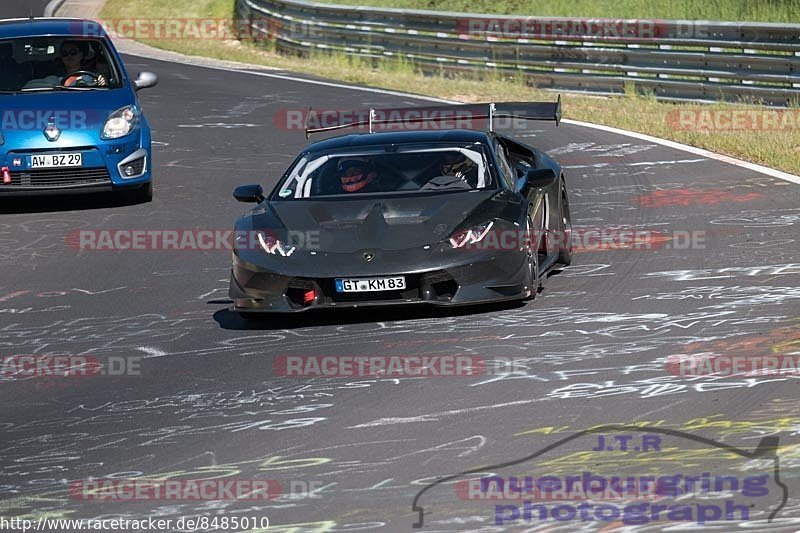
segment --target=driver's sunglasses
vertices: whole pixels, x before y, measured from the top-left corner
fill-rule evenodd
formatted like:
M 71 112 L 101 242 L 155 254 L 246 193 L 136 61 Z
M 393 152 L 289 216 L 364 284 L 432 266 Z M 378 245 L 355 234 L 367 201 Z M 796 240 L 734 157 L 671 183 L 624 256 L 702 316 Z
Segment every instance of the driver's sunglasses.
M 81 53 L 80 49 L 74 48 L 76 49 L 64 50 L 60 53 L 62 57 L 66 57 L 71 56 L 69 57 L 74 57 L 80 54 Z

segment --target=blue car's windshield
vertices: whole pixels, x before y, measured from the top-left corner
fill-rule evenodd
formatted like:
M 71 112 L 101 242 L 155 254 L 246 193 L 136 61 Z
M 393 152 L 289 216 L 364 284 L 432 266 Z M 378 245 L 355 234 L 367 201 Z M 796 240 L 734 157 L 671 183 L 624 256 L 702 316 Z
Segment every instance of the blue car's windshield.
M 496 187 L 488 167 L 484 147 L 476 143 L 460 145 L 416 145 L 394 146 L 389 149 L 381 146 L 362 149 L 352 149 L 339 152 L 306 154 L 297 161 L 277 191 L 277 199 L 299 199 L 376 193 L 380 194 L 446 192 L 465 191 L 492 188 Z
M 0 41 L 0 92 L 46 92 L 64 90 L 99 90 L 120 88 L 122 84 L 121 70 L 110 53 L 104 41 L 96 39 L 79 39 L 60 37 L 27 37 Z

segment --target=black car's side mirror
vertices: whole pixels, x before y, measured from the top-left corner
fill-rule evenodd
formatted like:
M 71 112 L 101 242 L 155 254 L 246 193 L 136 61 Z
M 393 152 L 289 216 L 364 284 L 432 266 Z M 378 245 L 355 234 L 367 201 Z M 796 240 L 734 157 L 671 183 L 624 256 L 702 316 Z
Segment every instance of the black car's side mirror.
M 527 188 L 545 188 L 554 184 L 558 178 L 553 170 L 549 168 L 544 169 L 535 169 L 528 171 L 525 177 L 525 183 Z
M 255 203 L 260 203 L 265 199 L 261 185 L 255 184 L 249 184 L 247 185 L 243 185 L 236 188 L 233 193 L 234 198 L 240 202 Z

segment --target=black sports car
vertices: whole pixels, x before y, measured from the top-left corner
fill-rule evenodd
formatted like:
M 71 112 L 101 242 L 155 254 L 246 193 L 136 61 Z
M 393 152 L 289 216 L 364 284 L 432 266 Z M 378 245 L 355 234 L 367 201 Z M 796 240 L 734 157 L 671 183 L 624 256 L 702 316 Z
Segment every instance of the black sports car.
M 234 192 L 235 199 L 259 204 L 237 221 L 230 292 L 235 311 L 249 318 L 261 312 L 295 312 L 321 308 L 408 304 L 456 305 L 533 298 L 547 272 L 558 265 L 569 265 L 572 256 L 570 214 L 565 178 L 558 163 L 540 151 L 492 131 L 491 125 L 503 117 L 559 121 L 561 100 L 557 103 L 524 103 L 457 106 L 471 111 L 473 118 L 489 118 L 490 131 L 453 130 L 364 133 L 333 137 L 310 145 L 299 155 L 266 198 L 260 185 L 243 185 Z M 360 121 L 310 131 L 315 132 L 361 125 Z M 379 123 L 370 110 L 370 132 Z

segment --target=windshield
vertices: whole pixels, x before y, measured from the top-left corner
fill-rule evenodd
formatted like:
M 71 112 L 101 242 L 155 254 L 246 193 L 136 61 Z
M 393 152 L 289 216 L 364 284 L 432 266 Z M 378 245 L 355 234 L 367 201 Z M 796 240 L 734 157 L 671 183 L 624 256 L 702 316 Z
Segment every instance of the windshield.
M 437 146 L 433 145 L 418 145 L 375 147 L 357 151 L 353 150 L 323 154 L 305 154 L 291 168 L 283 182 L 275 191 L 278 199 L 295 199 L 366 194 L 377 194 L 464 191 L 493 188 L 495 184 L 489 171 L 484 146 L 477 142 L 464 145 Z
M 45 92 L 63 90 L 103 90 L 122 87 L 121 71 L 109 51 L 105 42 L 95 39 L 79 39 L 59 37 L 27 37 L 0 41 L 0 92 Z

